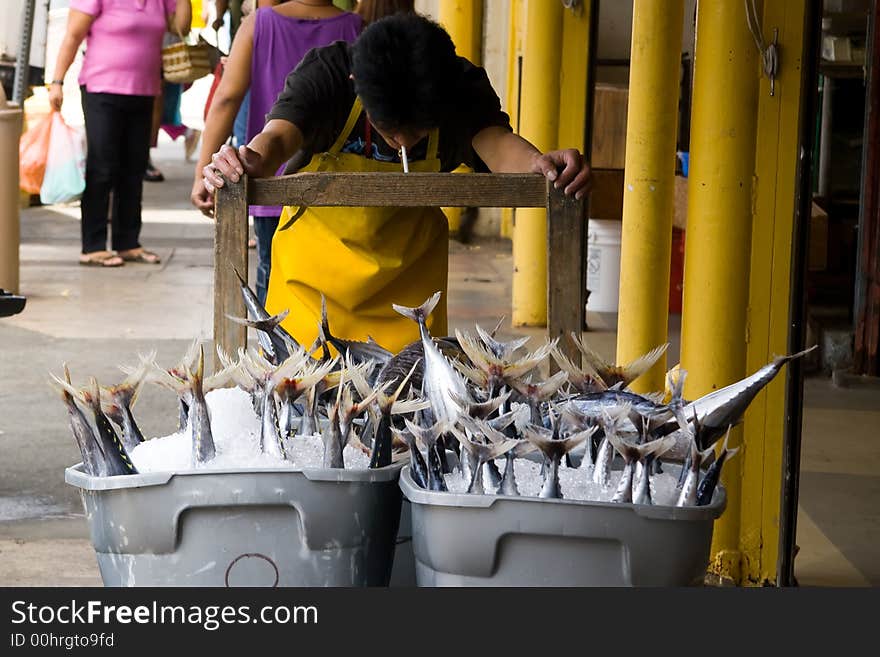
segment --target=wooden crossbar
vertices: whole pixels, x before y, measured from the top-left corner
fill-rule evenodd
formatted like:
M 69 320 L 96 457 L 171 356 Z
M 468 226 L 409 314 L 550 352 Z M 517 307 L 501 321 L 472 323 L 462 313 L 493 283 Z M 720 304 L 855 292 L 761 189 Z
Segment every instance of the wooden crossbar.
M 245 276 L 248 270 L 247 230 L 248 204 L 267 205 L 428 207 L 546 207 L 548 212 L 548 333 L 550 338 L 565 336 L 572 331 L 579 332 L 584 328 L 585 303 L 586 201 L 568 197 L 538 174 L 366 173 L 304 173 L 274 178 L 250 179 L 245 175 L 238 183 L 224 185 L 217 193 L 215 209 L 216 228 L 215 247 L 214 341 L 230 354 L 246 344 L 246 328 L 227 318 L 247 316 L 235 268 Z M 559 343 L 575 362 L 580 362 L 580 354 L 564 337 Z M 613 179 L 604 172 L 594 171 L 594 190 Z

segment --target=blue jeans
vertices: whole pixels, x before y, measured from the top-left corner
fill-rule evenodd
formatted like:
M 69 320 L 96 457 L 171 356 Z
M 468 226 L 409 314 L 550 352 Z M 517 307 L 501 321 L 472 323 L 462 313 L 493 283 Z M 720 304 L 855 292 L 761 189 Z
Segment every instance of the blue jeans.
M 254 228 L 257 245 L 256 293 L 260 302 L 265 305 L 271 267 L 271 248 L 272 238 L 277 227 L 280 217 L 268 217 L 254 216 Z

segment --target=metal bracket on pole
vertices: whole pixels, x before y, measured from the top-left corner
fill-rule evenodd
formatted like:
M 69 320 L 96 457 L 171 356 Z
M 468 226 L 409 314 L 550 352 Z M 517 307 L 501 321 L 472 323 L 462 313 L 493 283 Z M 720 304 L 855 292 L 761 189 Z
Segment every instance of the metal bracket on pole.
M 12 101 L 20 106 L 23 104 L 26 86 L 28 81 L 30 69 L 30 55 L 35 9 L 35 0 L 25 0 L 21 22 L 21 33 L 16 60 Z

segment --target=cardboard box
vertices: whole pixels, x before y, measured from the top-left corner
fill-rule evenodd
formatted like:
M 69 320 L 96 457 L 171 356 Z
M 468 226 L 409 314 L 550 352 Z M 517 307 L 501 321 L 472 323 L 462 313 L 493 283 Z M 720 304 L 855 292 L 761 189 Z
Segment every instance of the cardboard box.
M 625 165 L 626 131 L 628 99 L 628 86 L 619 84 L 598 83 L 595 89 L 591 163 L 593 167 L 602 168 L 623 169 Z

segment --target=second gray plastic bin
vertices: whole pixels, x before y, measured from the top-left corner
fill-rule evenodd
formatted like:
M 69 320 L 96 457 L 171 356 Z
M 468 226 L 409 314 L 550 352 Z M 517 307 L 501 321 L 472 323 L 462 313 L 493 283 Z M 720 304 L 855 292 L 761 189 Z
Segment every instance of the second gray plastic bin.
M 66 469 L 65 480 L 80 489 L 103 583 L 109 586 L 385 586 L 389 583 L 401 510 L 401 494 L 398 484 L 399 465 L 374 470 L 288 469 L 209 470 L 180 473 L 163 472 L 101 478 L 86 476 L 80 464 Z
M 721 515 L 727 502 L 722 486 L 717 488 L 711 505 L 685 508 L 494 495 L 457 494 L 424 490 L 414 484 L 407 466 L 400 475 L 400 487 L 412 506 L 412 533 L 418 586 L 524 586 L 547 587 L 574 586 L 685 586 L 702 584 L 708 562 L 714 521 Z

